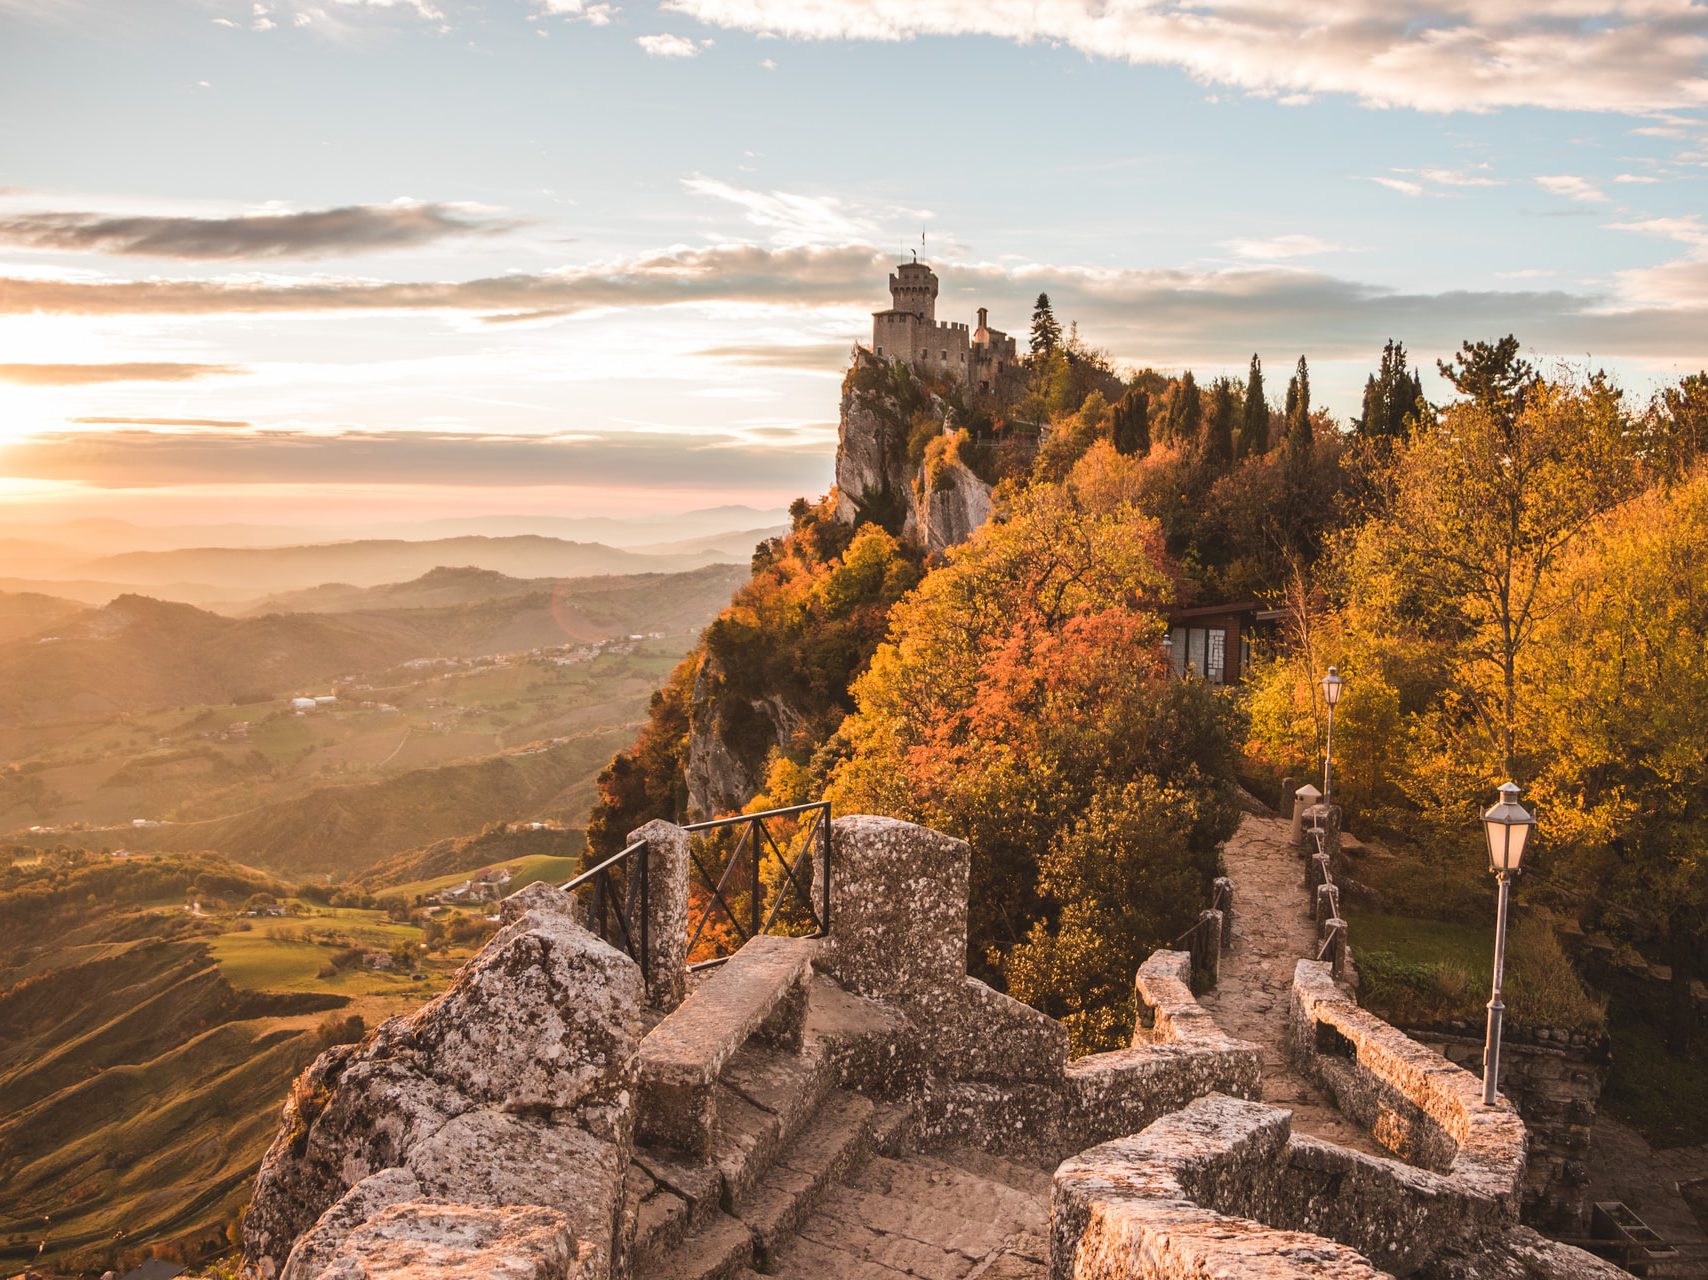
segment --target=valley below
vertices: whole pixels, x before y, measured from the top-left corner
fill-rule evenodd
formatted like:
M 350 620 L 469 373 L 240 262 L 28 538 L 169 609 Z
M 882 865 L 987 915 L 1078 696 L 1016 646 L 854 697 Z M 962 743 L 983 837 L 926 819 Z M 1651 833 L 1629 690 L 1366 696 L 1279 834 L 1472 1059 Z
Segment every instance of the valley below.
M 433 565 L 403 581 L 305 581 L 299 570 L 253 577 L 264 590 L 222 597 L 218 613 L 147 582 L 59 597 L 49 581 L 0 595 L 0 1263 L 67 1273 L 127 1265 L 151 1254 L 198 1262 L 227 1251 L 290 1080 L 323 1049 L 429 1000 L 494 930 L 496 898 L 538 879 L 567 880 L 583 867 L 584 825 L 600 772 L 643 722 L 652 696 L 747 573 L 745 565 L 706 563 L 704 547 L 623 554 L 643 571 L 576 577 L 515 577 L 487 564 Z M 169 577 L 182 555 L 154 550 Z M 424 551 L 390 557 L 418 568 Z

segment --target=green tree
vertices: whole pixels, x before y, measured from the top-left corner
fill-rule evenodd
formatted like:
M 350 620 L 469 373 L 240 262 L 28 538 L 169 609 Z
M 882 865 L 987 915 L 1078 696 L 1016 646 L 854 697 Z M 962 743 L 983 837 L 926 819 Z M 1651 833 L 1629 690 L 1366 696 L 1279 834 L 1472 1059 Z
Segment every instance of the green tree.
M 1523 409 L 1529 393 L 1539 380 L 1534 368 L 1519 355 L 1520 344 L 1511 334 L 1492 343 L 1466 340 L 1451 361 L 1438 361 L 1438 371 L 1459 393 L 1481 408 L 1503 426 L 1509 429 Z
M 846 756 L 836 765 L 829 794 L 837 808 L 903 817 L 960 836 L 973 846 L 971 926 L 973 962 L 990 975 L 1002 971 L 1005 956 L 1020 944 L 1043 946 L 1033 926 L 1041 920 L 1050 936 L 1065 902 L 1040 882 L 1040 860 L 1084 816 L 1098 792 L 1148 779 L 1192 797 L 1182 839 L 1159 852 L 1158 877 L 1179 858 L 1199 891 L 1157 903 L 1144 932 L 1154 946 L 1192 919 L 1218 842 L 1232 830 L 1232 729 L 1226 704 L 1205 683 L 1173 681 L 1163 671 L 1161 609 L 1174 590 L 1157 528 L 1139 509 L 1147 460 L 1120 456 L 1108 440 L 1097 440 L 1060 483 L 1036 483 L 1014 495 L 1007 520 L 986 526 L 892 612 L 890 636 L 855 687 L 857 708 L 838 731 Z M 1123 1006 L 1130 998 L 1131 972 L 1144 956 L 1122 951 L 1107 961 Z
M 1295 373 L 1289 385 L 1286 430 L 1290 454 L 1296 459 L 1308 456 L 1313 439 L 1310 405 L 1309 373 L 1305 355 L 1300 355 Z
M 1367 438 L 1399 439 L 1408 434 L 1417 420 L 1422 393 L 1421 380 L 1418 374 L 1408 368 L 1407 357 L 1403 344 L 1391 339 L 1385 344 L 1378 372 L 1367 379 L 1363 397 L 1362 412 L 1353 424 L 1356 433 Z
M 1344 588 L 1374 634 L 1415 635 L 1437 649 L 1445 688 L 1433 712 L 1437 721 L 1420 733 L 1423 754 L 1443 765 L 1437 778 L 1448 784 L 1434 802 L 1446 804 L 1458 793 L 1483 790 L 1496 771 L 1522 780 L 1523 667 L 1539 626 L 1548 576 L 1593 522 L 1633 494 L 1637 479 L 1636 436 L 1618 390 L 1597 376 L 1582 385 L 1531 383 L 1522 407 L 1509 423 L 1495 407 L 1473 400 L 1456 402 L 1397 451 L 1386 472 L 1387 507 L 1360 527 L 1351 545 Z
M 1232 381 L 1222 376 L 1212 385 L 1211 406 L 1206 444 L 1207 457 L 1214 465 L 1225 466 L 1232 462 L 1234 454 L 1233 423 L 1235 410 Z
M 1150 398 L 1145 391 L 1135 387 L 1128 390 L 1114 406 L 1112 421 L 1112 438 L 1116 449 L 1120 454 L 1142 456 L 1149 453 L 1152 445 L 1149 418 Z
M 1253 352 L 1246 382 L 1242 420 L 1237 442 L 1238 457 L 1244 458 L 1264 453 L 1268 450 L 1269 409 L 1266 401 L 1260 356 Z
M 1708 372 L 1701 372 L 1683 377 L 1676 386 L 1663 388 L 1651 409 L 1650 419 L 1656 439 L 1652 447 L 1657 468 L 1664 474 L 1679 476 L 1708 456 Z
M 1035 301 L 1030 330 L 1030 352 L 1034 357 L 1051 355 L 1056 351 L 1062 340 L 1061 326 L 1055 317 L 1048 294 L 1042 291 Z
M 1201 397 L 1192 371 L 1187 370 L 1176 383 L 1169 404 L 1166 421 L 1166 435 L 1170 442 L 1184 446 L 1196 446 L 1201 435 L 1203 415 Z

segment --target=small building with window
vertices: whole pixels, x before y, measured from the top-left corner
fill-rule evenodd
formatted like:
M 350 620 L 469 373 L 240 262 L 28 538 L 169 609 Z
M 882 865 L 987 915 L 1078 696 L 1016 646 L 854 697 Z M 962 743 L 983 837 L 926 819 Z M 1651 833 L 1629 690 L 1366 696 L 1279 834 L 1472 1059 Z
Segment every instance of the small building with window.
M 1239 684 L 1251 670 L 1253 638 L 1273 634 L 1282 612 L 1257 600 L 1237 603 L 1212 604 L 1173 611 L 1169 617 L 1170 662 L 1176 675 L 1194 674 L 1217 686 Z

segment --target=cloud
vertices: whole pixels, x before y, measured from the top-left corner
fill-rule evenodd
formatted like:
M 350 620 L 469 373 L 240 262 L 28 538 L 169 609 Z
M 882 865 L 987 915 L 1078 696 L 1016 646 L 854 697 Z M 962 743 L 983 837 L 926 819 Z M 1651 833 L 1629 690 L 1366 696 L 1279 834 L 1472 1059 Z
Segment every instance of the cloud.
M 682 181 L 689 193 L 731 203 L 743 210 L 746 222 L 771 232 L 773 242 L 785 246 L 845 243 L 875 235 L 879 226 L 874 214 L 853 208 L 845 201 L 835 196 L 812 196 L 780 191 L 759 191 L 743 188 L 700 175 L 692 175 Z M 929 218 L 928 212 L 916 216 Z
M 1311 6 L 1231 0 L 1158 0 L 1116 5 L 1103 0 L 1053 0 L 1045 4 L 1001 0 L 665 0 L 664 6 L 709 24 L 794 39 L 905 40 L 925 36 L 984 35 L 1020 42 L 1058 42 L 1095 57 L 1180 68 L 1197 79 L 1274 97 L 1343 92 L 1372 105 L 1409 107 L 1429 111 L 1484 110 L 1514 106 L 1630 112 L 1701 106 L 1708 98 L 1702 70 L 1708 8 L 1682 0 L 1533 0 L 1525 4 L 1456 0 L 1427 5 L 1379 0 L 1343 0 Z
M 100 280 L 83 279 L 0 278 L 0 314 L 154 315 L 387 310 L 467 311 L 494 321 L 548 318 L 608 307 L 648 307 L 700 302 L 740 302 L 803 306 L 861 302 L 882 286 L 886 259 L 869 246 L 767 248 L 745 244 L 696 249 L 678 249 L 542 273 L 518 273 L 459 282 L 399 283 L 347 278 L 279 279 L 268 278 Z
M 203 260 L 329 256 L 419 245 L 452 236 L 496 234 L 520 225 L 462 205 L 400 201 L 389 204 L 352 206 L 292 213 L 260 213 L 221 218 L 105 215 L 91 212 L 45 211 L 0 216 L 0 243 L 32 249 Z
M 1658 177 L 1650 175 L 1639 175 L 1627 173 L 1620 173 L 1614 177 L 1614 182 L 1620 184 L 1656 184 L 1662 180 Z
M 600 27 L 609 25 L 618 12 L 616 5 L 605 3 L 589 3 L 585 0 L 533 0 L 533 5 L 539 14 L 586 22 L 590 25 Z
M 72 423 L 84 425 L 161 427 L 211 429 L 249 429 L 255 424 L 244 420 L 189 418 L 134 417 L 129 416 L 89 416 L 70 419 Z M 75 437 L 59 437 L 63 439 L 81 439 L 87 441 L 90 437 L 84 435 Z
M 1370 176 L 1365 180 L 1381 185 L 1409 197 L 1417 197 L 1423 195 L 1424 187 L 1420 183 L 1403 179 L 1381 176 Z
M 822 430 L 761 425 L 750 429 L 750 435 L 653 433 L 526 435 L 461 432 L 347 430 L 334 433 L 229 429 L 187 420 L 157 420 L 166 430 L 67 431 L 33 436 L 0 448 L 0 466 L 11 477 L 79 482 L 98 488 L 136 488 L 204 484 L 324 484 L 331 475 L 341 484 L 486 486 L 633 485 L 640 476 L 653 487 L 772 486 L 803 492 L 824 490 L 827 446 Z M 103 419 L 118 426 L 145 419 Z
M 1536 177 L 1535 182 L 1549 193 L 1582 202 L 1607 202 L 1610 198 L 1591 182 L 1579 176 L 1571 175 L 1548 175 Z
M 1358 252 L 1356 248 L 1305 234 L 1287 234 L 1265 239 L 1238 239 L 1222 242 L 1222 246 L 1241 258 L 1270 261 L 1333 253 Z
M 1038 292 L 1048 291 L 1058 311 L 1126 362 L 1164 366 L 1219 360 L 1250 350 L 1306 352 L 1314 359 L 1367 359 L 1382 335 L 1403 336 L 1415 350 L 1452 352 L 1465 337 L 1516 333 L 1539 351 L 1697 361 L 1708 346 L 1708 288 L 1688 297 L 1685 280 L 1708 264 L 1681 268 L 1672 279 L 1621 278 L 1606 292 L 1508 290 L 1409 292 L 1297 266 L 1265 264 L 1198 270 L 1123 270 L 1052 264 L 939 261 L 936 266 L 956 296 L 990 307 L 994 324 L 1019 332 Z M 678 305 L 837 309 L 850 339 L 867 337 L 860 314 L 882 304 L 892 257 L 871 245 L 820 246 L 733 245 L 671 250 L 540 273 L 523 273 L 459 282 L 396 283 L 346 279 L 102 280 L 0 279 L 0 314 L 167 315 L 395 310 L 468 312 L 493 322 Z M 1691 220 L 1678 220 L 1672 239 L 1691 233 Z
M 126 362 L 119 363 L 83 364 L 20 363 L 0 364 L 0 380 L 26 386 L 68 386 L 137 381 L 179 382 L 211 377 L 242 374 L 248 371 L 240 365 L 221 364 L 154 362 Z
M 802 343 L 752 344 L 709 347 L 694 353 L 699 356 L 738 366 L 803 371 L 840 373 L 847 365 L 851 352 L 851 342 Z
M 668 33 L 637 36 L 635 41 L 649 56 L 670 59 L 687 59 L 695 57 L 700 53 L 700 47 L 690 38 Z
M 1689 312 L 1701 309 L 1708 296 L 1708 227 L 1697 213 L 1684 216 L 1662 217 L 1607 224 L 1609 229 L 1667 239 L 1686 247 L 1683 256 L 1651 266 L 1624 270 L 1615 274 L 1622 292 L 1627 297 L 1647 304 Z

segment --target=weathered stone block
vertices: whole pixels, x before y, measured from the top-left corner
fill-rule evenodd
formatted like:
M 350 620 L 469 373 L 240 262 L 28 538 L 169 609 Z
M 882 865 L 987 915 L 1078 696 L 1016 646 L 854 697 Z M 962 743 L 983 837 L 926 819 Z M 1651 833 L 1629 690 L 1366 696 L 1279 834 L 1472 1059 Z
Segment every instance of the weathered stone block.
M 450 989 L 412 1014 L 386 1022 L 360 1044 L 328 1051 L 294 1083 L 279 1134 L 263 1161 L 245 1228 L 246 1263 L 266 1277 L 276 1274 L 295 1241 L 354 1185 L 385 1169 L 404 1165 L 414 1151 L 461 1114 L 485 1108 L 552 1110 L 558 1123 L 583 1129 L 607 1143 L 627 1144 L 632 1128 L 634 1052 L 641 1034 L 639 967 L 578 925 L 568 894 L 541 891 L 513 903 L 513 920 L 455 976 Z
M 647 1035 L 638 1054 L 640 1102 L 637 1122 L 641 1140 L 702 1156 L 709 1151 L 716 1110 L 716 1080 L 726 1061 L 752 1037 L 763 1030 L 768 1038 L 798 1047 L 813 959 L 820 944 L 815 940 L 761 935 L 749 941 Z
M 571 1280 L 577 1276 L 593 1280 L 598 1275 L 593 1249 L 576 1240 L 563 1213 L 536 1206 L 501 1208 L 412 1202 L 392 1205 L 350 1232 L 313 1280 Z
M 967 969 L 967 904 L 971 851 L 965 842 L 914 824 L 861 814 L 837 819 L 833 823 L 834 864 L 831 876 L 831 930 L 819 959 L 820 967 L 850 991 L 866 997 L 903 1003 L 959 1001 Z
M 630 1144 L 603 1141 L 582 1129 L 543 1118 L 485 1109 L 459 1115 L 411 1152 L 406 1163 L 427 1197 L 448 1202 L 495 1206 L 533 1204 L 561 1211 L 577 1239 L 593 1245 L 596 1269 L 606 1272 L 629 1252 L 623 1223 L 623 1178 L 629 1162 Z
M 647 951 L 646 980 L 647 1004 L 668 1013 L 680 1004 L 686 991 L 686 957 L 689 890 L 690 838 L 686 829 L 662 820 L 654 820 L 627 835 L 629 844 L 643 842 L 647 845 L 646 872 Z

